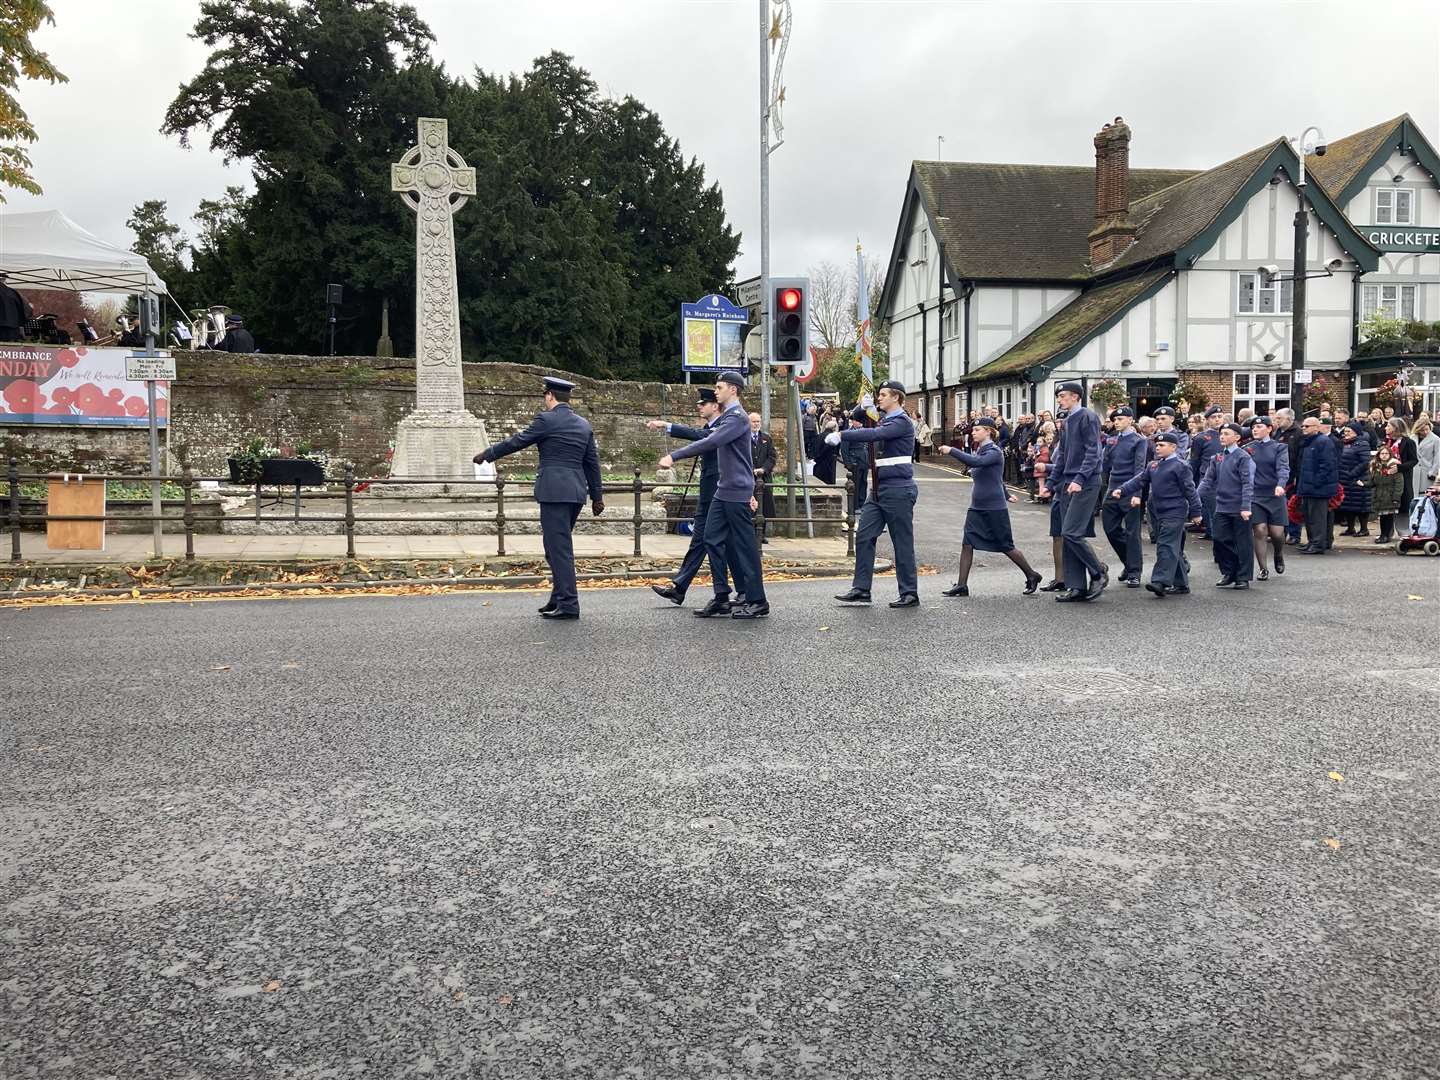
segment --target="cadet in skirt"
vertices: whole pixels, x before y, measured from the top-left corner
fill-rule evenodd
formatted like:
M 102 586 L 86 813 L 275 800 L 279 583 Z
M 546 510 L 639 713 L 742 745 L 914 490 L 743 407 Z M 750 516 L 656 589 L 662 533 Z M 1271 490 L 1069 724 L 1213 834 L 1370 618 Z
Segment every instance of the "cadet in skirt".
M 1033 595 L 1043 579 L 1015 546 L 1007 503 L 1016 499 L 1007 493 L 1003 483 L 1004 456 L 995 440 L 997 425 L 992 417 L 983 417 L 976 421 L 971 433 L 975 449 L 972 454 L 948 446 L 944 451 L 969 467 L 973 485 L 971 505 L 967 513 L 957 583 L 942 594 L 950 597 L 969 596 L 968 581 L 975 550 L 1004 553 L 1025 575 L 1024 595 Z

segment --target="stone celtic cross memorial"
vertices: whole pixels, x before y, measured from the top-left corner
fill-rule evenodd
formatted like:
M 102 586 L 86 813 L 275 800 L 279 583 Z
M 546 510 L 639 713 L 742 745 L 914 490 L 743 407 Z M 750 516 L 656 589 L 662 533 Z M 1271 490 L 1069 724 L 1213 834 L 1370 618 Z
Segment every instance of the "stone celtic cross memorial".
M 438 477 L 473 478 L 472 456 L 488 445 L 483 421 L 465 410 L 458 305 L 458 292 L 452 215 L 475 193 L 475 173 L 448 144 L 448 125 L 446 119 L 421 117 L 418 122 L 418 142 L 392 168 L 392 187 L 416 214 L 416 408 L 398 424 L 392 475 L 400 478 Z

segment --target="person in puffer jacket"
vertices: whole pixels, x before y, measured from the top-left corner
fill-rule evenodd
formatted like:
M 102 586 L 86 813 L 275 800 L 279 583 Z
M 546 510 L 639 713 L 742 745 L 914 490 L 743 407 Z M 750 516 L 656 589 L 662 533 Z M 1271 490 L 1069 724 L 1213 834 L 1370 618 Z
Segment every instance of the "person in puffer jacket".
M 1343 444 L 1339 462 L 1339 481 L 1344 489 L 1344 499 L 1337 513 L 1345 521 L 1346 527 L 1341 536 L 1369 536 L 1368 519 L 1372 506 L 1372 488 L 1370 484 L 1370 469 L 1371 455 L 1369 441 L 1361 425 L 1351 422 L 1342 431 Z

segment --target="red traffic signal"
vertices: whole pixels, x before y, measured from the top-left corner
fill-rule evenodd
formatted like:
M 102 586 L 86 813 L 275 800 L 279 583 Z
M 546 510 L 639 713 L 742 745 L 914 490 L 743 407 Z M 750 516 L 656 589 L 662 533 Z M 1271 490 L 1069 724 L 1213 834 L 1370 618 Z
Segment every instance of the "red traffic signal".
M 785 311 L 792 311 L 798 308 L 801 302 L 801 294 L 799 290 L 795 289 L 784 289 L 780 290 L 779 303 L 780 308 Z

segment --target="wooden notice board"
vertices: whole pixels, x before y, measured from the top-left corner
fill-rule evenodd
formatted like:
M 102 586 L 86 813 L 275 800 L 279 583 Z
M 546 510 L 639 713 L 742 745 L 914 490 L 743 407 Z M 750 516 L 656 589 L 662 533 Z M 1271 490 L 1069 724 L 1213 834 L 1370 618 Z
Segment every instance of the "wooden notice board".
M 105 514 L 105 480 L 66 474 L 48 479 L 47 512 L 52 515 L 99 516 Z M 47 547 L 52 550 L 104 550 L 105 522 L 49 521 L 47 525 Z

